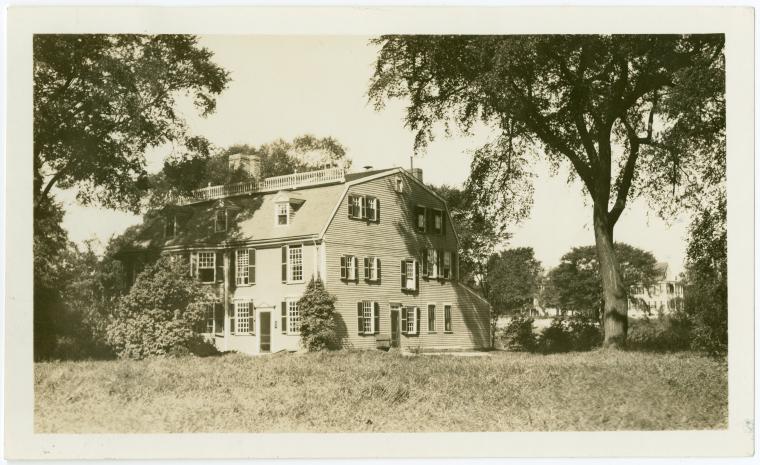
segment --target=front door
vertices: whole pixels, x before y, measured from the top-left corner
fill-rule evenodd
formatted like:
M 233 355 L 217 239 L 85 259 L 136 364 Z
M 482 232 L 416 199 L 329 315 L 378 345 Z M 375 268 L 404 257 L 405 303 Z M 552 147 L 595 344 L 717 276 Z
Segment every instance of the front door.
M 267 353 L 271 351 L 271 311 L 262 311 L 259 316 L 259 336 L 260 352 L 267 352 Z
M 391 309 L 390 317 L 391 323 L 391 347 L 400 347 L 400 336 L 399 311 L 396 307 L 395 309 Z

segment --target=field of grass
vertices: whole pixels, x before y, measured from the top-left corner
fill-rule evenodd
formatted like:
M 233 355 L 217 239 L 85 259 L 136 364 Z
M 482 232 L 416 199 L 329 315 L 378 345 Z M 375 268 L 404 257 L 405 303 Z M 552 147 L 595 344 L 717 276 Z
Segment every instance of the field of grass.
M 495 352 L 483 357 L 415 356 L 366 351 L 319 354 L 280 354 L 258 357 L 229 354 L 217 357 L 127 361 L 62 362 L 38 363 L 35 368 L 35 431 L 40 432 L 79 433 L 170 432 L 214 432 L 507 431 L 553 431 L 700 429 L 725 429 L 727 421 L 727 363 L 690 353 L 662 354 L 603 351 L 542 356 L 529 354 Z

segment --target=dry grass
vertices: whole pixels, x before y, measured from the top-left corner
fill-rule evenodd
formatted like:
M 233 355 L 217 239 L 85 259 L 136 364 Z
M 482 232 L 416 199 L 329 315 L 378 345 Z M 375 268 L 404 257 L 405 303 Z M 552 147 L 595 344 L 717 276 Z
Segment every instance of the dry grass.
M 37 432 L 146 432 L 253 432 L 298 431 L 325 432 L 387 431 L 541 431 L 711 429 L 727 427 L 727 363 L 689 353 L 661 354 L 600 352 L 548 355 L 493 353 L 486 357 L 412 356 L 368 351 L 252 357 L 235 354 L 206 358 L 189 358 L 140 361 L 56 362 L 35 365 L 35 428 Z

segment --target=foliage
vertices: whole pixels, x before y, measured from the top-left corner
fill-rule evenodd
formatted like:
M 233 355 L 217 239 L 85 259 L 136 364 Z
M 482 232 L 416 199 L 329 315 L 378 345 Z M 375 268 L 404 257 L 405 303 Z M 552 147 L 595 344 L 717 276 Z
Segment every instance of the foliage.
M 560 308 L 563 312 L 576 311 L 595 316 L 603 304 L 603 298 L 599 264 L 596 248 L 592 246 L 575 247 L 561 258 L 560 264 L 548 272 L 544 296 L 545 306 Z M 614 247 L 620 266 L 624 287 L 629 293 L 634 286 L 640 286 L 646 288 L 656 283 L 659 273 L 656 267 L 656 259 L 651 253 L 624 243 L 617 242 Z
M 300 315 L 300 325 L 301 343 L 305 349 L 311 352 L 339 348 L 340 344 L 338 339 L 336 315 L 334 304 L 336 298 L 327 292 L 321 278 L 316 280 L 312 277 L 298 303 L 298 307 Z
M 446 185 L 438 186 L 429 185 L 429 187 L 447 202 L 451 219 L 459 239 L 458 261 L 459 275 L 462 281 L 478 285 L 484 281 L 487 271 L 487 262 L 497 246 L 508 240 L 509 234 L 488 218 L 474 204 L 476 198 L 474 194 L 467 189 L 462 190 L 455 187 Z
M 690 228 L 686 271 L 684 308 L 692 326 L 692 348 L 712 353 L 726 353 L 728 341 L 727 257 L 726 198 L 722 192 L 718 197 L 713 207 L 704 209 L 693 221 Z
M 198 39 L 192 35 L 78 34 L 38 35 L 34 37 L 34 141 L 35 205 L 47 200 L 51 187 L 76 188 L 78 201 L 85 203 L 97 202 L 109 207 L 137 210 L 141 196 L 147 187 L 145 152 L 147 148 L 172 141 L 199 140 L 188 136 L 185 122 L 174 109 L 178 96 L 188 95 L 203 117 L 215 111 L 215 98 L 227 86 L 229 74 L 211 61 L 213 53 L 198 45 Z M 195 148 L 191 141 L 187 149 Z
M 538 280 L 541 269 L 540 262 L 535 259 L 534 252 L 531 247 L 519 247 L 505 250 L 497 254 L 492 255 L 488 261 L 488 271 L 485 284 L 487 290 L 486 294 L 492 306 L 492 313 L 499 315 L 517 312 L 532 308 L 533 300 L 538 290 Z
M 636 350 L 661 351 L 675 351 L 688 349 L 692 338 L 690 325 L 685 315 L 676 314 L 672 315 L 663 315 L 655 319 L 645 318 L 632 320 L 629 331 L 628 348 Z
M 554 318 L 550 326 L 546 327 L 539 336 L 537 346 L 537 350 L 543 353 L 556 353 L 574 351 L 587 351 L 598 347 L 602 341 L 602 337 L 600 329 L 598 325 L 594 320 L 581 316 L 575 316 L 568 318 Z
M 187 264 L 169 257 L 163 257 L 139 274 L 134 284 L 128 293 L 119 299 L 116 310 L 106 332 L 108 343 L 119 357 L 138 359 L 155 356 L 162 356 L 189 353 L 198 346 L 202 346 L 198 332 L 204 322 L 204 308 L 201 302 L 210 302 L 215 298 L 187 274 Z
M 725 71 L 723 34 L 691 35 L 440 35 L 436 36 L 390 35 L 372 41 L 380 48 L 368 95 L 379 110 L 389 99 L 407 99 L 405 125 L 415 131 L 415 150 L 423 150 L 434 135 L 434 125 L 443 122 L 448 132 L 452 124 L 468 135 L 476 125 L 485 125 L 496 134 L 493 140 L 475 152 L 468 186 L 480 196 L 477 205 L 496 221 L 519 220 L 528 214 L 531 198 L 531 161 L 536 155 L 544 154 L 553 170 L 569 163 L 572 179 L 579 178 L 592 202 L 595 238 L 600 260 L 605 298 L 605 342 L 610 345 L 624 344 L 627 314 L 625 292 L 613 247 L 613 230 L 630 197 L 647 196 L 665 217 L 702 196 L 701 182 L 721 176 L 719 167 L 725 165 Z
M 534 350 L 536 346 L 536 339 L 533 333 L 533 319 L 523 315 L 513 315 L 506 326 L 501 333 L 500 338 L 505 349 L 509 351 L 523 351 L 530 352 Z

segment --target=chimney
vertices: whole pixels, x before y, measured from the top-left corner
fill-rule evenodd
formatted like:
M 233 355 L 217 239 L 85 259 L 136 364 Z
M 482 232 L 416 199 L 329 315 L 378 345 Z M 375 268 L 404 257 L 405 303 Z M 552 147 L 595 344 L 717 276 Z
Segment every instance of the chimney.
M 251 177 L 258 178 L 260 174 L 260 157 L 256 154 L 246 154 L 238 153 L 236 154 L 229 155 L 228 162 L 228 166 L 230 171 L 236 170 L 241 168 Z
M 413 177 L 414 177 L 421 182 L 423 182 L 423 170 L 420 168 L 412 168 L 412 173 Z

